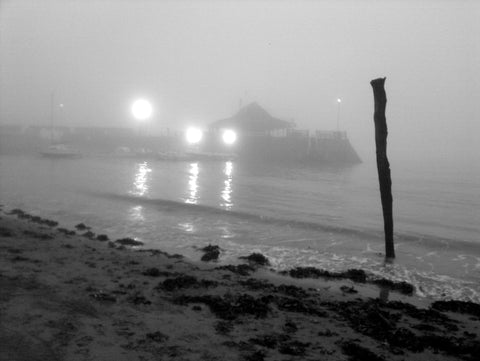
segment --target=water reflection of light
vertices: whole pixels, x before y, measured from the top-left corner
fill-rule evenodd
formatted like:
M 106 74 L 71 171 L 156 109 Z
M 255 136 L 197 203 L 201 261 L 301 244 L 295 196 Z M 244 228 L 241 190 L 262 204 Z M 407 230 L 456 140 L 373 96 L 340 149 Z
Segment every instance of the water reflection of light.
M 198 163 L 192 163 L 190 164 L 189 175 L 189 180 L 188 184 L 189 190 L 189 196 L 185 203 L 196 204 L 198 200 L 198 178 L 199 170 Z
M 224 187 L 222 191 L 221 196 L 224 201 L 222 205 L 229 210 L 232 206 L 231 194 L 232 192 L 232 180 L 233 168 L 233 164 L 230 160 L 225 163 L 224 173 L 226 177 L 225 181 L 224 182 Z
M 138 168 L 136 173 L 135 176 L 133 187 L 133 191 L 131 191 L 131 194 L 139 196 L 143 196 L 144 195 L 148 192 L 149 186 L 148 184 L 149 178 L 148 174 L 152 171 L 148 166 L 147 162 L 142 163 L 138 164 Z
M 144 221 L 145 219 L 143 213 L 143 207 L 140 205 L 136 205 L 138 206 L 135 206 L 130 209 L 130 213 L 132 220 L 137 221 Z
M 194 224 L 193 224 L 189 222 L 183 222 L 185 223 L 180 223 L 178 224 L 181 229 L 186 232 L 191 233 L 195 231 L 195 229 Z

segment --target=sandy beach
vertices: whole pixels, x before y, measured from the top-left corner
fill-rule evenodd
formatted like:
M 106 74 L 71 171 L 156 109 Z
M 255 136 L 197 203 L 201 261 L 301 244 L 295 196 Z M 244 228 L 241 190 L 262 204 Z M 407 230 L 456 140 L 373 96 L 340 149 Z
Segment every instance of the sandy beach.
M 267 261 L 256 255 L 239 261 L 237 265 L 220 265 L 215 260 L 223 251 L 212 247 L 208 248 L 203 262 L 192 262 L 180 256 L 134 246 L 129 238 L 119 240 L 111 239 L 100 231 L 79 223 L 75 230 L 64 229 L 54 221 L 30 215 L 25 211 L 3 209 L 0 216 L 0 361 L 30 360 L 351 360 L 476 360 L 480 351 L 480 305 L 467 302 L 453 301 L 424 302 L 414 296 L 401 296 L 413 292 L 407 284 L 397 284 L 382 280 L 372 280 L 360 270 L 351 270 L 341 274 L 309 268 L 298 268 L 280 274 L 269 269 Z

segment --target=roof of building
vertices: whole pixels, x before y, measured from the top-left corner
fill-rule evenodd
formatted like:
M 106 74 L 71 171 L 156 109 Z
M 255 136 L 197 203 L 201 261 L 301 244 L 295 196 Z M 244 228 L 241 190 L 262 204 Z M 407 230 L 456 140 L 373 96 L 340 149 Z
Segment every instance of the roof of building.
M 253 102 L 243 107 L 233 116 L 229 118 L 223 119 L 213 122 L 209 127 L 213 129 L 230 128 L 238 131 L 257 132 L 262 132 L 280 129 L 292 128 L 293 126 L 292 122 L 279 119 L 272 116 L 263 108 L 255 102 Z

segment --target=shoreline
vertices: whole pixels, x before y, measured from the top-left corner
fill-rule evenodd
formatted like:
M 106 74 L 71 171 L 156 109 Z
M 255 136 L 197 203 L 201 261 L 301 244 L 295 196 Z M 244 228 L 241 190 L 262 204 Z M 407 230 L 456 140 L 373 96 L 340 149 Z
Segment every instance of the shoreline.
M 116 242 L 84 236 L 88 227 L 82 230 L 83 235 L 75 234 L 52 221 L 1 211 L 0 216 L 0 360 L 96 360 L 104 359 L 127 360 L 157 360 L 160 352 L 165 360 L 363 360 L 473 360 L 480 351 L 480 305 L 468 302 L 440 301 L 419 308 L 388 287 L 382 289 L 363 281 L 363 274 L 353 272 L 347 279 L 335 274 L 330 274 L 334 280 L 325 281 L 316 269 L 298 268 L 281 275 L 249 261 L 235 266 L 219 266 L 214 263 L 187 261 L 181 256 L 154 250 L 136 250 Z

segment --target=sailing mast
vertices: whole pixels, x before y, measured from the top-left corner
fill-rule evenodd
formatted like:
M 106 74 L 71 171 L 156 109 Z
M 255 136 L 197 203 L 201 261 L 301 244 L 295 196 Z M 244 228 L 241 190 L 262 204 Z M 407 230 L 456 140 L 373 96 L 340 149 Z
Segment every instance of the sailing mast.
M 54 104 L 55 92 L 53 91 L 51 92 L 50 107 L 50 124 L 50 145 L 53 145 L 53 135 L 54 117 Z

